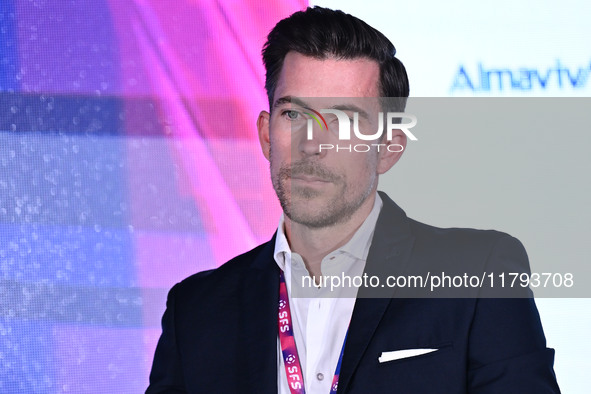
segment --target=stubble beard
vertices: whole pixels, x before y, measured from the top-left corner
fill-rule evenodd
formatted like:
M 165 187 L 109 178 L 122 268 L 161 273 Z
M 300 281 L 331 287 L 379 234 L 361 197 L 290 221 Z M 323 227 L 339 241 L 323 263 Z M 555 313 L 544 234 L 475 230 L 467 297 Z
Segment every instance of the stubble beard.
M 346 175 L 337 175 L 315 159 L 304 159 L 287 165 L 283 163 L 275 174 L 273 154 L 271 149 L 270 160 L 272 183 L 284 213 L 293 222 L 315 229 L 328 227 L 345 222 L 357 211 L 370 195 L 374 188 L 378 177 L 374 174 L 367 174 L 372 177 L 365 190 L 348 187 Z M 296 186 L 292 184 L 291 178 L 298 175 L 307 175 L 317 177 L 336 186 L 333 197 L 328 199 L 319 208 L 317 200 L 322 198 L 326 191 L 304 186 Z

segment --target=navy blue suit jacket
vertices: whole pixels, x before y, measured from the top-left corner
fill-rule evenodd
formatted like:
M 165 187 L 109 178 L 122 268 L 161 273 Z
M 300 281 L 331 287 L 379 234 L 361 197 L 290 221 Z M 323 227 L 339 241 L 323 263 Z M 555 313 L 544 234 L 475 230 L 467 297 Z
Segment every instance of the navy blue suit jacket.
M 392 298 L 358 298 L 354 308 L 341 368 L 338 393 L 427 393 L 522 394 L 560 393 L 553 370 L 554 351 L 547 348 L 537 309 L 532 298 L 507 299 L 487 298 L 399 298 L 394 293 Z M 170 291 L 162 323 L 163 331 L 156 350 L 147 393 L 277 393 L 277 312 L 279 271 L 273 257 L 274 239 L 232 260 L 215 270 L 199 273 L 184 280 Z M 385 267 L 394 275 L 404 274 L 438 262 L 455 261 L 456 266 L 484 270 L 500 266 L 509 271 L 528 269 L 527 255 L 519 241 L 503 233 L 465 229 L 439 229 L 410 220 L 399 207 L 382 193 L 383 204 L 366 264 L 366 273 L 379 272 Z M 382 363 L 377 361 L 382 352 L 417 348 L 435 348 L 440 350 L 428 354 Z

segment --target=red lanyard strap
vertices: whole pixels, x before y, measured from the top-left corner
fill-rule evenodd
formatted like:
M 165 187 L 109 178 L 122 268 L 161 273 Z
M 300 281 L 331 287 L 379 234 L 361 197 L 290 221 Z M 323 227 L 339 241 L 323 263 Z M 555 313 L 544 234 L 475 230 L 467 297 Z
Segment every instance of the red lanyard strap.
M 278 324 L 279 336 L 286 375 L 291 394 L 305 394 L 305 390 L 302 369 L 295 341 L 288 294 L 283 271 L 280 271 L 279 301 Z M 339 376 L 346 340 L 345 336 L 336 368 L 331 388 L 330 394 L 336 394 L 338 385 Z

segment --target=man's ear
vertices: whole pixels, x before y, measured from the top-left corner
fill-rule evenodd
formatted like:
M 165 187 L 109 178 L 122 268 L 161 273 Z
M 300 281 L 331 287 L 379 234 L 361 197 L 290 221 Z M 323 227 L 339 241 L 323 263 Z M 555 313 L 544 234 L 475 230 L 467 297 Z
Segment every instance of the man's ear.
M 383 174 L 393 167 L 401 157 L 407 145 L 407 138 L 405 133 L 401 130 L 396 130 L 392 130 L 392 140 L 385 140 L 382 142 L 386 146 L 380 146 L 380 150 L 378 158 L 378 162 L 377 171 L 379 175 Z
M 264 155 L 269 161 L 270 157 L 270 132 L 269 128 L 270 116 L 269 112 L 265 111 L 261 111 L 258 117 L 257 121 L 257 125 L 259 140 Z

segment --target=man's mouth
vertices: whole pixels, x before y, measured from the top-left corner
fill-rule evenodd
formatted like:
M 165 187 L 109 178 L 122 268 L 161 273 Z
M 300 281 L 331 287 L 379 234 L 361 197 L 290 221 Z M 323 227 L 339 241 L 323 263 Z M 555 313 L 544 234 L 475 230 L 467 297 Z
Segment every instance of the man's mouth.
M 301 174 L 296 174 L 291 176 L 291 179 L 297 181 L 301 181 L 309 183 L 326 183 L 330 182 L 330 181 L 324 178 L 317 176 L 313 175 Z

